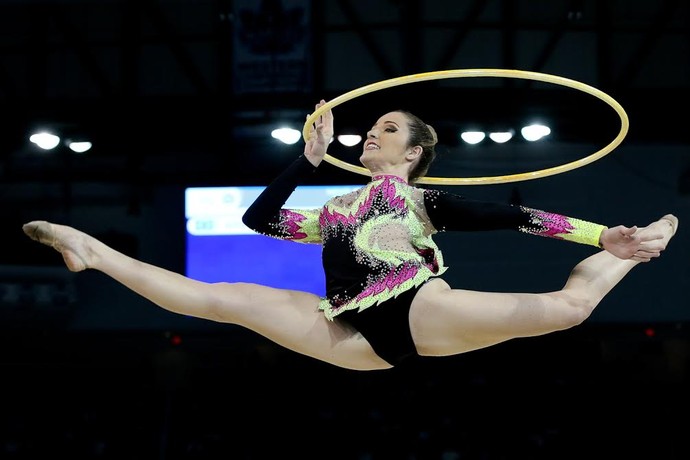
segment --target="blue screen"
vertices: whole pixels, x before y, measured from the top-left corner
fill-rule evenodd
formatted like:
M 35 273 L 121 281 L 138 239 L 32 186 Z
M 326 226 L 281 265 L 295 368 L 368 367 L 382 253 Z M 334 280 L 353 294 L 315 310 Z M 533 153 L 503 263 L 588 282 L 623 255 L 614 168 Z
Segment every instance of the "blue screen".
M 321 244 L 305 244 L 268 237 L 254 232 L 243 224 L 241 219 L 248 206 L 258 197 L 265 187 L 253 186 L 249 187 L 193 187 L 185 189 L 186 241 L 185 271 L 190 278 L 208 282 L 250 282 L 278 288 L 302 290 L 321 296 L 325 294 L 325 281 L 321 263 Z M 319 186 L 299 186 L 284 206 L 293 209 L 308 209 L 319 208 L 332 197 L 342 195 L 361 187 L 357 185 Z

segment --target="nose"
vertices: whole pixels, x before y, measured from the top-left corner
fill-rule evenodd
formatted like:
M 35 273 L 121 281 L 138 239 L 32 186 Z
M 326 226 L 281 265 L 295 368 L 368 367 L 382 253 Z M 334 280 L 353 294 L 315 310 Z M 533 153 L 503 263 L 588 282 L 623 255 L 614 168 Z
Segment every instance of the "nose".
M 371 129 L 373 130 L 368 131 L 367 134 L 367 138 L 374 138 L 374 139 L 378 138 L 378 131 Z

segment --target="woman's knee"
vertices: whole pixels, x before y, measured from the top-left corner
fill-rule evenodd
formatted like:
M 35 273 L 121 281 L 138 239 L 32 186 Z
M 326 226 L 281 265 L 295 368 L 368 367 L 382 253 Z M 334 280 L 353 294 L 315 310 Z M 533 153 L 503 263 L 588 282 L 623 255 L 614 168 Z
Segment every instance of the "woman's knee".
M 310 293 L 286 289 L 275 288 L 254 283 L 240 282 L 231 283 L 225 282 L 213 283 L 213 292 L 211 304 L 214 315 L 223 321 L 243 324 L 245 320 L 259 316 L 266 316 L 272 310 L 279 307 L 280 311 L 292 311 L 296 312 L 308 310 L 308 306 L 313 306 L 314 312 L 318 307 L 318 296 Z
M 596 299 L 591 296 L 582 296 L 568 290 L 563 290 L 556 293 L 557 301 L 564 303 L 566 307 L 565 312 L 562 316 L 564 329 L 582 324 L 586 320 L 588 319 L 598 304 L 601 299 Z
M 253 309 L 260 301 L 259 286 L 251 283 L 241 282 L 232 283 L 230 282 L 219 282 L 211 284 L 210 294 L 208 303 L 209 309 L 209 313 L 214 320 L 225 322 L 236 322 L 244 309 Z

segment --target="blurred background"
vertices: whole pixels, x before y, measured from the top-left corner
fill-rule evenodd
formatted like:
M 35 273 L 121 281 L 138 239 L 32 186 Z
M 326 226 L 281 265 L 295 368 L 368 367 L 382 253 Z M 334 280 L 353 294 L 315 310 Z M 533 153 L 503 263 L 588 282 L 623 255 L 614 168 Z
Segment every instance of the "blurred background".
M 426 0 L 158 0 L 0 0 L 0 204 L 2 211 L 0 271 L 0 458 L 215 459 L 321 458 L 342 459 L 474 459 L 689 458 L 690 241 L 682 224 L 690 214 L 690 153 L 686 110 L 690 101 L 690 4 L 679 0 Z M 597 161 L 566 173 L 532 180 L 491 185 L 437 186 L 470 197 L 535 207 L 609 225 L 645 225 L 669 212 L 680 217 L 680 230 L 660 259 L 634 269 L 581 327 L 454 357 L 416 360 L 387 372 L 360 373 L 339 369 L 287 351 L 240 327 L 201 321 L 163 311 L 97 272 L 69 273 L 57 252 L 29 240 L 21 232 L 22 223 L 39 218 L 73 225 L 136 258 L 185 274 L 187 264 L 185 194 L 187 187 L 265 186 L 301 153 L 302 141 L 287 145 L 270 136 L 273 129 L 286 126 L 300 133 L 315 104 L 379 81 L 416 73 L 475 68 L 523 70 L 561 76 L 601 90 L 624 108 L 630 128 L 620 145 Z M 364 134 L 382 113 L 398 109 L 410 110 L 438 129 L 440 155 L 428 175 L 448 177 L 490 177 L 533 171 L 573 162 L 602 150 L 621 133 L 622 117 L 604 101 L 568 87 L 518 78 L 458 78 L 419 82 L 364 95 L 334 108 L 336 134 Z M 439 234 L 437 239 L 450 269 L 446 278 L 454 287 L 495 291 L 543 292 L 560 288 L 574 264 L 593 252 L 590 247 L 507 232 L 483 234 Z M 363 185 L 368 178 L 324 162 L 312 185 Z M 465 131 L 512 133 L 509 141 L 466 144 L 459 134 Z M 521 138 L 521 127 L 536 122 L 550 126 L 550 134 L 534 143 Z M 361 148 L 333 142 L 329 153 L 355 165 Z M 31 136 L 38 131 L 55 135 L 53 149 L 42 149 Z M 72 151 L 72 142 L 90 142 L 88 151 Z M 234 263 L 249 263 L 252 253 L 237 253 Z

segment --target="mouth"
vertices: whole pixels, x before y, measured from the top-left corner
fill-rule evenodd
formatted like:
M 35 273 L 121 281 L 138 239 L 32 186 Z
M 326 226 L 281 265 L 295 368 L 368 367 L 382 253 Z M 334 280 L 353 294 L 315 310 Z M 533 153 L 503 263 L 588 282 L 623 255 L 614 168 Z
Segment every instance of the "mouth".
M 364 150 L 368 151 L 369 150 L 380 150 L 380 148 L 376 143 L 372 142 L 365 143 Z

